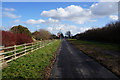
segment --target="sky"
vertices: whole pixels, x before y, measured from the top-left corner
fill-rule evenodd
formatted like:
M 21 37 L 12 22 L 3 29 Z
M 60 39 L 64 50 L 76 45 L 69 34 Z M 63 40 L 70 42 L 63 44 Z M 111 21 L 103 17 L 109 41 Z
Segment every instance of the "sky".
M 60 31 L 64 33 L 65 35 L 66 31 L 71 31 L 71 32 L 74 36 L 75 34 L 83 32 L 89 29 L 96 28 L 104 27 L 107 24 L 111 22 L 114 22 L 118 20 L 118 3 L 116 2 L 2 2 L 2 24 L 1 28 L 5 29 L 3 30 L 8 30 L 12 27 L 16 25 L 22 25 L 26 27 L 32 32 L 33 32 L 40 29 L 45 29 L 49 31 L 53 34 L 58 34 L 56 33 Z

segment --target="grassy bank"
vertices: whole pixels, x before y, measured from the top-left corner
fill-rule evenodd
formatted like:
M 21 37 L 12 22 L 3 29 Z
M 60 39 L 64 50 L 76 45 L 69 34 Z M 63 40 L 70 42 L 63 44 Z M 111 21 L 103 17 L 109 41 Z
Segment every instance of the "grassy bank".
M 105 43 L 95 42 L 85 41 L 73 39 L 69 39 L 67 40 L 77 48 L 82 51 L 89 56 L 96 60 L 110 70 L 116 74 L 116 75 L 120 77 L 120 67 L 119 69 L 120 65 L 120 50 L 119 52 L 120 48 L 120 45 L 118 44 Z
M 53 43 L 46 46 L 47 47 L 42 48 L 30 53 L 31 54 L 28 54 L 20 58 L 19 58 L 16 60 L 9 63 L 8 62 L 8 66 L 2 70 L 2 77 L 5 78 L 40 78 L 40 79 L 44 78 L 45 73 L 44 71 L 46 67 L 50 65 L 50 60 L 53 59 L 54 54 L 56 51 L 60 43 L 60 40 L 58 40 L 54 42 Z

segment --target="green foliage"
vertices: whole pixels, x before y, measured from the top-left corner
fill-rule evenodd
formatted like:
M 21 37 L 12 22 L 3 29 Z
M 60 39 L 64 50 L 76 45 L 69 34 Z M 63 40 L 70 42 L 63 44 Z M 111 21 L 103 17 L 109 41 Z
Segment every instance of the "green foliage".
M 45 67 L 49 65 L 50 63 L 50 58 L 51 60 L 53 56 L 58 47 L 59 43 L 60 45 L 60 40 L 59 40 L 55 42 L 54 42 L 51 44 L 50 44 L 43 48 L 39 49 L 35 51 L 30 54 L 28 54 L 22 57 L 17 59 L 18 60 L 13 61 L 8 64 L 9 66 L 4 69 L 3 68 L 2 74 L 3 78 L 43 78 L 44 72 Z
M 120 45 L 119 44 L 107 43 L 99 42 L 87 41 L 74 39 L 67 39 L 72 43 L 73 43 L 77 45 L 82 45 L 89 46 L 93 47 L 91 46 L 98 47 L 109 50 L 119 51 L 120 49 Z
M 28 28 L 21 26 L 23 25 L 19 25 L 17 26 L 13 26 L 10 30 L 10 32 L 15 33 L 21 33 L 26 34 L 30 36 L 31 36 L 31 33 L 28 29 Z

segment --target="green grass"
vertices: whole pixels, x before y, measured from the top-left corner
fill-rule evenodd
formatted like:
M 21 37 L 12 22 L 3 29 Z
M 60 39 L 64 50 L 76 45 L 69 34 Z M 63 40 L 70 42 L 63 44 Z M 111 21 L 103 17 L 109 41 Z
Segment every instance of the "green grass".
M 74 39 L 68 39 L 71 43 L 79 45 L 91 46 L 95 47 L 99 47 L 103 49 L 109 50 L 120 51 L 120 44 L 106 43 L 98 42 L 86 41 Z
M 50 59 L 52 59 L 54 54 L 57 49 L 59 44 L 60 44 L 60 40 L 58 40 L 56 41 L 51 44 L 47 45 L 47 46 L 42 48 L 35 51 L 30 54 L 28 54 L 22 57 L 17 59 L 18 60 L 13 61 L 8 64 L 9 66 L 3 69 L 2 73 L 2 77 L 5 78 L 43 78 L 44 72 L 45 67 L 49 65 L 50 63 Z

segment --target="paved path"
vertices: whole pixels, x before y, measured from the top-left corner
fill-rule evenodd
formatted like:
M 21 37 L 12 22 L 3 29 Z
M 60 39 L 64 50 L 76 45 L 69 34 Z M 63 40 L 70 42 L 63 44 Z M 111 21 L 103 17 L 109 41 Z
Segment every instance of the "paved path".
M 57 58 L 55 63 L 51 72 L 51 74 L 50 78 L 52 78 L 57 79 L 55 78 L 61 79 L 65 78 L 72 79 L 77 78 L 74 80 L 78 79 L 83 80 L 84 78 L 87 79 L 96 80 L 100 79 L 99 80 L 103 80 L 105 79 L 108 80 L 117 80 L 117 79 L 119 80 L 113 73 L 108 70 L 92 59 L 77 49 L 69 43 L 64 39 L 63 38 L 62 44 L 57 55 Z M 105 78 L 103 79 L 100 78 Z

